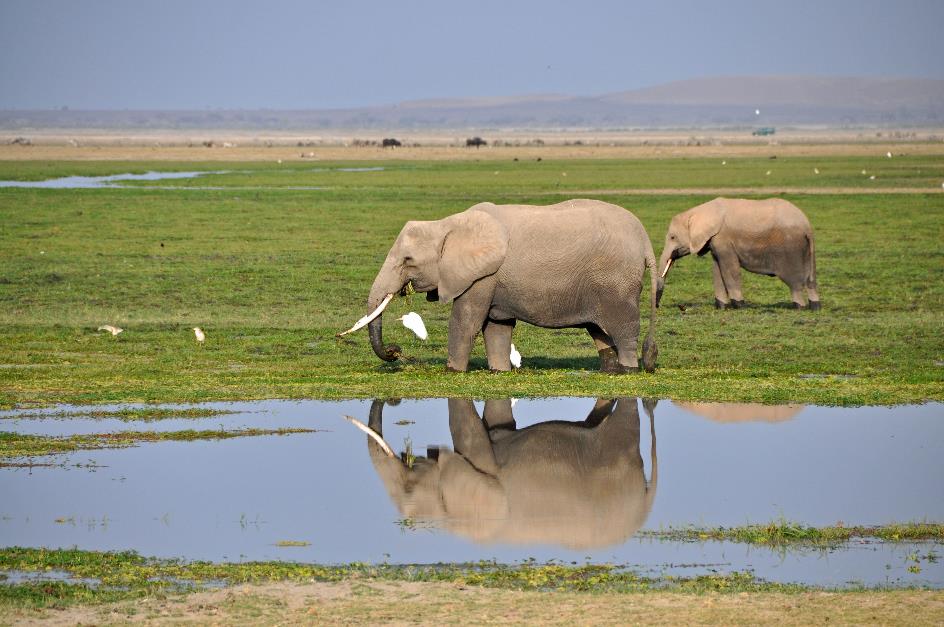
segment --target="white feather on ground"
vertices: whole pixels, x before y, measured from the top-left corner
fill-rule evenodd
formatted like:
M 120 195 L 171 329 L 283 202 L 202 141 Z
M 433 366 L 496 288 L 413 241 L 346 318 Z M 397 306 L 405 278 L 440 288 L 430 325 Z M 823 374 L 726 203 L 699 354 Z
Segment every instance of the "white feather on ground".
M 103 325 L 98 327 L 97 331 L 106 331 L 110 333 L 114 336 L 116 336 L 122 332 L 124 332 L 122 328 L 111 325 Z
M 510 347 L 510 359 L 511 363 L 514 368 L 520 368 L 522 363 L 521 359 L 521 355 L 514 346 L 513 342 Z
M 195 336 L 196 340 L 201 343 L 205 341 L 205 335 L 203 331 L 198 327 L 194 327 L 193 329 Z
M 414 312 L 410 312 L 399 318 L 398 319 L 405 327 L 413 332 L 420 340 L 425 340 L 429 337 L 423 321 L 420 315 Z

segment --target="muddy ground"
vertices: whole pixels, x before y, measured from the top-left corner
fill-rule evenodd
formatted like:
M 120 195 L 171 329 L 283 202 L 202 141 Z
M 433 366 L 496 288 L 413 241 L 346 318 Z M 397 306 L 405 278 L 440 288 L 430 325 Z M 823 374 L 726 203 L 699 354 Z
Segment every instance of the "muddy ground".
M 346 581 L 341 583 L 282 583 L 240 586 L 182 596 L 95 606 L 82 606 L 61 610 L 20 610 L 0 621 L 28 625 L 125 624 L 157 621 L 178 624 L 378 624 L 679 624 L 761 624 L 775 622 L 785 625 L 840 624 L 939 625 L 944 615 L 944 592 L 909 591 L 840 593 L 812 592 L 796 594 L 769 593 L 713 594 L 648 593 L 644 594 L 543 592 L 500 590 L 444 583 Z

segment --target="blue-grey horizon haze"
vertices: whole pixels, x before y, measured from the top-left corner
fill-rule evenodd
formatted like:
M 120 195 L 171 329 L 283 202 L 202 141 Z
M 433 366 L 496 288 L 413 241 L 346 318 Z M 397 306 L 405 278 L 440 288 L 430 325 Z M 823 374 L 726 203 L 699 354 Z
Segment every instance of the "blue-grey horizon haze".
M 231 1 L 3 0 L 0 11 L 0 109 L 318 109 L 386 105 L 413 99 L 506 96 L 547 93 L 589 95 L 622 91 L 679 80 L 715 76 L 782 75 L 944 78 L 943 2 L 936 0 L 850 0 L 781 2 L 772 0 L 625 2 L 605 0 L 584 3 L 481 0 L 471 3 L 366 0 L 334 3 L 279 0 L 267 2 Z

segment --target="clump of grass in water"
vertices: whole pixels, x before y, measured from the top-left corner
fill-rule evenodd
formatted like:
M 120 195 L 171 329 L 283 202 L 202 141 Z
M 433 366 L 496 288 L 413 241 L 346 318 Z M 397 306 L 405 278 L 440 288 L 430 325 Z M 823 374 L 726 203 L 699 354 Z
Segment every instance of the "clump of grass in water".
M 402 453 L 402 457 L 404 462 L 409 469 L 412 469 L 415 463 L 416 459 L 415 455 L 413 454 L 412 441 L 410 437 L 406 437 L 404 440 L 404 452 Z
M 126 421 L 140 421 L 145 422 L 169 419 L 196 419 L 240 413 L 230 410 L 193 407 L 191 408 L 126 408 L 115 410 L 95 410 L 95 409 L 75 411 L 37 412 L 24 412 L 0 417 L 0 419 L 52 419 L 85 418 L 102 419 L 111 418 Z
M 167 432 L 124 432 L 58 437 L 32 435 L 9 432 L 0 432 L 0 459 L 9 458 L 28 457 L 66 453 L 84 450 L 133 446 L 143 442 L 212 440 L 269 435 L 285 435 L 301 433 L 312 433 L 317 430 L 302 428 L 283 428 L 281 429 L 249 429 L 229 431 L 221 430 L 187 430 Z
M 641 531 L 640 535 L 673 541 L 726 541 L 774 546 L 804 545 L 823 547 L 834 546 L 856 538 L 881 540 L 887 542 L 931 541 L 944 542 L 944 523 L 917 522 L 876 526 L 847 526 L 842 523 L 828 527 L 813 527 L 781 520 L 765 524 L 712 528 L 686 527 L 655 531 Z

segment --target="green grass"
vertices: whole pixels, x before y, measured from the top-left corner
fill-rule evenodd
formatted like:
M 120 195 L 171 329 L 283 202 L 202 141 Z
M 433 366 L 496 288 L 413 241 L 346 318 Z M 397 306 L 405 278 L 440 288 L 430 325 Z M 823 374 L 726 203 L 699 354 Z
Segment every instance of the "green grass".
M 175 408 L 153 407 L 143 408 L 123 408 L 111 410 L 100 410 L 92 409 L 71 411 L 19 412 L 14 415 L 0 416 L 0 420 L 7 419 L 41 419 L 45 420 L 81 418 L 88 419 L 114 419 L 129 422 L 148 422 L 172 419 L 199 419 L 237 413 L 231 410 L 212 409 L 201 407 Z
M 66 453 L 82 450 L 133 446 L 144 442 L 214 440 L 267 435 L 287 435 L 297 433 L 311 433 L 315 430 L 300 428 L 283 428 L 275 429 L 207 430 L 188 430 L 161 432 L 146 431 L 134 432 L 135 431 L 57 437 L 32 435 L 0 431 L 0 460 L 5 459 L 41 456 Z
M 850 526 L 840 525 L 825 527 L 813 527 L 781 520 L 770 523 L 732 527 L 707 528 L 694 526 L 655 531 L 643 531 L 638 535 L 673 541 L 725 541 L 781 547 L 798 546 L 833 547 L 855 539 L 872 539 L 887 542 L 904 542 L 925 541 L 944 542 L 944 524 L 921 522 L 875 526 Z
M 814 589 L 808 586 L 767 582 L 745 572 L 684 577 L 650 577 L 612 565 L 574 565 L 527 563 L 511 566 L 487 562 L 467 564 L 405 565 L 351 563 L 342 565 L 325 565 L 275 561 L 230 563 L 192 562 L 146 558 L 134 552 L 99 552 L 74 549 L 53 549 L 9 547 L 0 549 L 0 572 L 63 573 L 79 581 L 46 581 L 0 585 L 0 607 L 63 607 L 78 603 L 100 603 L 193 590 L 209 584 L 235 585 L 244 583 L 334 581 L 404 581 L 443 582 L 503 589 L 633 593 L 657 590 L 698 594 L 708 592 L 797 592 Z
M 155 170 L 230 170 L 234 172 L 167 184 L 222 186 L 223 190 L 70 190 L 0 189 L 0 408 L 62 403 L 167 402 L 309 397 L 330 398 L 468 396 L 635 395 L 694 400 L 868 404 L 910 403 L 944 399 L 944 206 L 942 157 L 729 159 L 726 167 L 717 159 L 448 162 L 286 165 L 233 163 L 0 162 L 0 179 Z M 404 347 L 405 359 L 393 365 L 381 364 L 370 350 L 365 331 L 343 340 L 333 336 L 362 315 L 371 281 L 404 221 L 435 218 L 463 210 L 478 201 L 552 203 L 581 190 L 603 190 L 773 185 L 881 188 L 887 186 L 929 187 L 928 194 L 788 195 L 808 214 L 816 230 L 820 292 L 824 309 L 819 313 L 789 311 L 789 291 L 778 280 L 746 273 L 744 291 L 751 309 L 714 311 L 709 262 L 695 257 L 681 260 L 670 275 L 656 333 L 660 352 L 657 373 L 615 377 L 596 374 L 597 355 L 586 332 L 517 326 L 514 342 L 524 356 L 524 368 L 511 374 L 488 373 L 480 341 L 468 374 L 445 373 L 448 307 L 426 303 L 422 294 L 394 300 L 387 321 L 413 309 L 424 317 L 431 339 L 422 343 L 392 321 L 385 326 L 385 338 Z M 617 193 L 599 196 L 631 209 L 646 226 L 658 254 L 669 218 L 711 196 L 622 196 Z M 338 172 L 339 165 L 384 165 L 382 172 Z M 116 337 L 95 330 L 106 322 L 126 330 Z M 204 328 L 208 339 L 202 346 L 193 339 L 192 326 Z M 875 182 L 860 174 L 861 168 L 879 175 Z M 322 190 L 291 190 L 287 186 L 316 186 Z

